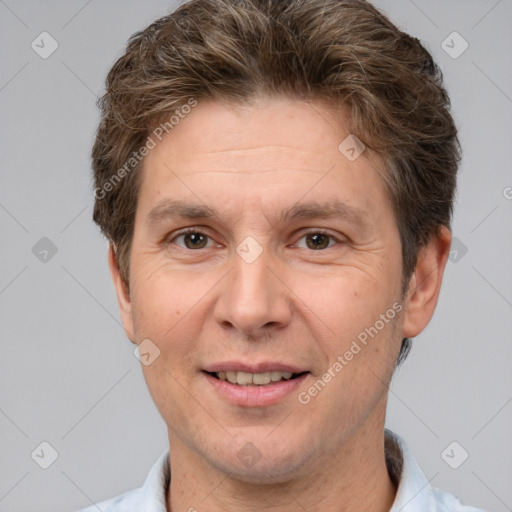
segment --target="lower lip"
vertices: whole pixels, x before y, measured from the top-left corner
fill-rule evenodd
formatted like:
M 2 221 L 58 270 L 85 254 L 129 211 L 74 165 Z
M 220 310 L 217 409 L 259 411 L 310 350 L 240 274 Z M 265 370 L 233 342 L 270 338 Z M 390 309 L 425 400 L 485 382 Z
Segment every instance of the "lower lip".
M 220 380 L 212 376 L 205 372 L 203 372 L 206 378 L 218 393 L 234 405 L 248 407 L 263 407 L 275 404 L 298 389 L 307 377 L 308 373 L 302 375 L 296 378 L 288 380 L 284 380 L 267 385 L 259 386 L 244 386 L 232 384 L 227 381 Z

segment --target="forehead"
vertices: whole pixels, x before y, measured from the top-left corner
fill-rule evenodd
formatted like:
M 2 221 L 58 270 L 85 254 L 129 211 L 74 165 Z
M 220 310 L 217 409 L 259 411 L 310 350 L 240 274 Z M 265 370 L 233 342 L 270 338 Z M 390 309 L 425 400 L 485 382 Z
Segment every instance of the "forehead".
M 343 107 L 336 107 L 324 100 L 308 101 L 301 101 L 283 97 L 258 97 L 251 105 L 229 104 L 208 100 L 202 100 L 187 114 L 179 118 L 174 115 L 174 124 L 164 123 L 159 126 L 165 131 L 160 136 L 151 134 L 152 138 L 156 139 L 157 147 L 145 158 L 149 165 L 164 153 L 185 165 L 192 159 L 197 164 L 202 159 L 209 162 L 207 170 L 216 170 L 219 163 L 219 170 L 253 170 L 263 172 L 267 169 L 259 167 L 267 155 L 269 162 L 286 163 L 292 155 L 296 164 L 300 159 L 299 153 L 305 158 L 315 156 L 319 165 L 327 165 L 333 160 L 324 150 L 329 146 L 337 152 L 340 136 L 348 133 L 348 110 Z M 248 155 L 246 169 L 228 168 L 232 158 L 238 166 L 243 152 Z M 251 160 L 258 158 L 258 168 L 251 166 Z
M 166 199 L 176 200 L 193 199 L 194 203 L 203 203 L 234 213 L 257 203 L 260 209 L 268 205 L 292 206 L 303 198 L 309 202 L 343 202 L 370 211 L 387 197 L 381 174 L 383 166 L 380 159 L 366 150 L 357 158 L 353 158 L 362 148 L 350 132 L 347 111 L 322 101 L 309 102 L 280 98 L 265 98 L 250 106 L 233 106 L 211 101 L 201 102 L 158 140 L 154 133 L 150 135 L 157 144 L 145 158 L 138 208 L 146 213 L 157 204 Z

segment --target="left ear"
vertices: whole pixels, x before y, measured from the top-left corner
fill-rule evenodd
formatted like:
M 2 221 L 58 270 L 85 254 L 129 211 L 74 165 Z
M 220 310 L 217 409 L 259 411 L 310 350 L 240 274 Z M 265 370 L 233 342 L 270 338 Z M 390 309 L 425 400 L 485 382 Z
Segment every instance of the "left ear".
M 433 236 L 429 243 L 419 251 L 415 270 L 409 282 L 409 286 L 405 302 L 403 326 L 403 336 L 409 338 L 415 337 L 427 326 L 433 315 L 439 296 L 443 275 L 449 255 L 452 236 L 450 231 L 446 226 L 442 226 L 437 234 Z

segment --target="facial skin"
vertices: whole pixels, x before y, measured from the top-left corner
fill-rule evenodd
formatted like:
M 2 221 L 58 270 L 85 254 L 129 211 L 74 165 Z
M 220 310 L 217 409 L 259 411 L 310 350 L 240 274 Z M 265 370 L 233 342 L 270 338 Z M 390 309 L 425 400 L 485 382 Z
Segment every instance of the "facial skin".
M 434 311 L 449 250 L 450 234 L 445 227 L 420 254 L 407 296 L 401 299 L 402 271 L 400 237 L 381 173 L 382 162 L 367 150 L 352 163 L 337 148 L 349 134 L 344 125 L 344 114 L 323 102 L 306 103 L 283 98 L 260 98 L 252 107 L 235 107 L 203 101 L 146 156 L 137 208 L 131 256 L 129 293 L 123 284 L 112 251 L 109 259 L 126 333 L 135 344 L 149 338 L 161 351 L 160 357 L 143 369 L 148 388 L 169 430 L 172 478 L 167 504 L 169 510 L 259 510 L 388 511 L 396 494 L 385 467 L 383 436 L 387 391 L 403 337 L 414 337 L 426 326 Z M 236 368 L 285 365 L 306 373 L 291 392 L 263 405 L 253 399 L 232 399 L 218 390 L 217 381 L 203 370 L 220 369 L 230 362 Z M 298 400 L 349 348 L 358 335 L 377 322 L 397 302 L 403 307 L 306 405 Z M 323 208 L 345 205 L 337 215 L 321 216 L 311 208 Z M 176 215 L 184 205 L 193 205 L 186 218 Z M 215 212 L 215 216 L 193 218 L 206 208 Z M 205 236 L 182 234 L 186 227 Z M 255 247 L 262 251 L 254 261 L 241 257 L 257 255 Z M 249 236 L 258 243 L 241 244 Z

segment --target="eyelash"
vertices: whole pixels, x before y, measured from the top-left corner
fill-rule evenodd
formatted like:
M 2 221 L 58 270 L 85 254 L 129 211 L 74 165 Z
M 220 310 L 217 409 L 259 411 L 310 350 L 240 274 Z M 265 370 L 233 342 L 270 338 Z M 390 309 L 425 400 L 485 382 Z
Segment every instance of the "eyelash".
M 203 231 L 197 228 L 187 228 L 166 241 L 166 244 L 169 245 L 175 242 L 179 237 L 184 236 L 188 234 L 196 234 L 201 235 L 213 241 L 213 239 Z M 309 235 L 322 235 L 327 237 L 338 244 L 343 242 L 341 240 L 330 233 L 320 229 L 318 230 L 314 230 L 303 234 L 298 240 L 301 240 Z M 177 246 L 181 249 L 188 251 L 198 251 L 202 249 L 190 249 L 185 247 Z M 324 249 L 320 249 L 316 251 L 309 249 L 313 252 L 321 252 L 332 247 L 334 244 Z

